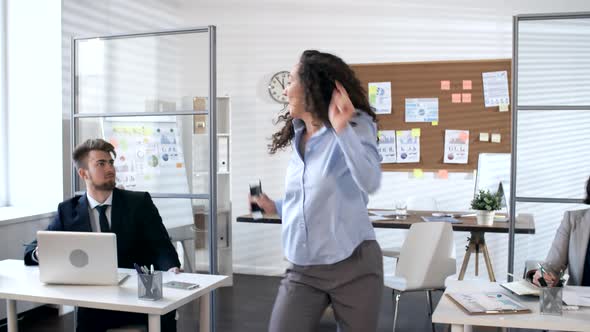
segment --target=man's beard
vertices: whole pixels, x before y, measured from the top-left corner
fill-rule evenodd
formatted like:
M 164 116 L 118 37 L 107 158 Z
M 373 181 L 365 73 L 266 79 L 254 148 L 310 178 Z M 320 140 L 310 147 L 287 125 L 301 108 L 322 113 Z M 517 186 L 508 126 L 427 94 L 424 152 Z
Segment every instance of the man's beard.
M 113 181 L 109 181 L 100 185 L 93 184 L 95 188 L 96 189 L 102 191 L 111 191 L 114 189 L 116 185 L 115 180 L 111 180 Z

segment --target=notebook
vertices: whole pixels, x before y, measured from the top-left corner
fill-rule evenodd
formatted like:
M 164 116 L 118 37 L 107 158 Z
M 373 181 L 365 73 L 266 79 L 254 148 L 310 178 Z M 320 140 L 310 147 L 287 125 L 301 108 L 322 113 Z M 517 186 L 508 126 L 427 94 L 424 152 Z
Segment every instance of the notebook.
M 506 289 L 517 295 L 529 295 L 540 296 L 540 288 L 526 280 L 518 280 L 520 281 L 508 282 L 499 284 Z
M 486 292 L 464 293 L 458 293 L 454 292 L 445 294 L 468 314 L 473 315 L 498 314 L 529 313 L 532 311 L 524 306 L 507 294 L 499 292 Z

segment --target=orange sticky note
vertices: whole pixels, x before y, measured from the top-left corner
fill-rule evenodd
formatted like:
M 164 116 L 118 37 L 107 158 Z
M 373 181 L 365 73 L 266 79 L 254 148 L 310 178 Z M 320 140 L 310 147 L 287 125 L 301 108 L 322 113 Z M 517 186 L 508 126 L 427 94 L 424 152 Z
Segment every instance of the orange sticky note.
M 463 80 L 463 89 L 466 90 L 471 90 L 472 88 L 472 81 L 470 80 Z
M 420 137 L 421 133 L 421 129 L 419 128 L 412 128 L 411 132 L 411 136 L 414 137 Z
M 432 123 L 432 126 L 438 126 L 438 121 L 432 121 L 431 125 Z
M 442 80 L 440 81 L 441 83 L 441 90 L 450 90 L 450 81 L 446 80 Z
M 465 103 L 471 103 L 471 93 L 462 93 L 462 102 Z
M 468 132 L 462 132 L 459 134 L 459 138 L 464 141 L 467 141 L 469 139 L 469 135 Z
M 437 174 L 438 178 L 443 179 L 448 179 L 448 170 L 444 169 L 440 169 L 442 170 L 439 170 Z
M 452 103 L 461 103 L 461 94 L 457 93 L 453 93 L 455 94 L 452 94 Z
M 413 172 L 414 178 L 418 178 L 419 179 L 423 178 L 424 174 L 422 169 L 414 169 Z

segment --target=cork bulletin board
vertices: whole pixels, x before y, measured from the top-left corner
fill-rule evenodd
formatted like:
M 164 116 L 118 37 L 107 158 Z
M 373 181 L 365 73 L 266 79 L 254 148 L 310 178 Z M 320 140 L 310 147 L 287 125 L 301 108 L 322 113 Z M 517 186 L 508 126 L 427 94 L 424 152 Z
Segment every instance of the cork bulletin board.
M 391 82 L 391 114 L 378 114 L 379 130 L 409 130 L 420 127 L 420 163 L 394 163 L 382 164 L 383 171 L 407 171 L 415 169 L 426 171 L 446 170 L 463 172 L 477 169 L 478 153 L 511 153 L 511 111 L 500 112 L 499 106 L 485 108 L 482 73 L 487 72 L 506 71 L 508 75 L 508 91 L 511 92 L 511 59 L 500 59 L 498 60 L 450 61 L 432 62 L 365 64 L 350 65 L 366 90 L 369 82 Z M 455 164 L 443 163 L 445 135 L 445 129 L 462 130 L 469 130 L 469 152 L 467 164 Z M 405 122 L 405 98 L 438 98 L 438 124 L 429 122 Z M 480 141 L 480 133 L 499 134 L 502 140 L 498 143 Z M 470 98 L 464 98 L 465 102 L 453 102 L 452 94 L 470 94 Z M 450 81 L 448 90 L 441 88 L 441 81 Z M 471 89 L 464 89 L 463 80 L 471 81 Z

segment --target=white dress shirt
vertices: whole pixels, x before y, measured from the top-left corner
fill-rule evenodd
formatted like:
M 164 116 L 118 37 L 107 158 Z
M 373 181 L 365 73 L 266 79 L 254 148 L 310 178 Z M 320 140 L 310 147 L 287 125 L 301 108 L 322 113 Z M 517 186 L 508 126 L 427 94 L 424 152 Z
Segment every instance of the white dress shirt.
M 107 219 L 110 229 L 111 227 L 111 220 L 112 202 L 113 194 L 112 191 L 104 203 L 100 203 L 93 198 L 87 193 L 86 194 L 88 202 L 89 214 L 91 226 L 93 232 L 101 232 L 99 217 L 99 211 L 95 207 L 102 205 L 108 205 L 106 212 Z

